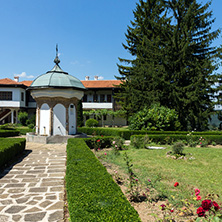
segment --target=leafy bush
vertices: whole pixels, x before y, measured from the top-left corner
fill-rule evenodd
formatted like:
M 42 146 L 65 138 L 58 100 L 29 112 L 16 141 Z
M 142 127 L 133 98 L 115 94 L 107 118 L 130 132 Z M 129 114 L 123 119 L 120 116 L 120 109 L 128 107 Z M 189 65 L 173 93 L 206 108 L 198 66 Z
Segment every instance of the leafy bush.
M 111 176 L 104 167 L 90 150 L 83 139 L 74 138 L 76 139 L 69 139 L 67 147 L 67 160 L 66 183 L 69 213 L 70 215 L 71 221 L 85 222 L 86 221 L 108 221 L 112 222 L 127 221 L 141 221 L 138 214 L 128 201 L 117 184 L 114 181 Z
M 98 127 L 98 121 L 94 119 L 88 119 L 85 123 L 86 126 L 89 127 Z
M 19 122 L 24 126 L 26 126 L 26 123 L 28 119 L 28 113 L 26 112 L 19 112 L 18 117 Z
M 134 114 L 129 120 L 130 124 L 129 123 L 129 128 L 133 130 L 178 130 L 180 127 L 180 123 L 178 119 L 178 115 L 176 111 L 174 109 L 170 109 L 163 106 L 158 105 L 160 104 L 155 104 L 149 108 L 145 108 L 142 110 Z
M 96 137 L 86 138 L 83 139 L 86 143 L 89 148 L 92 149 L 98 148 L 99 147 L 95 147 L 97 144 L 98 139 L 100 141 L 99 146 L 100 146 L 99 148 L 105 148 L 110 147 L 112 146 L 112 142 L 114 138 L 111 136 L 107 136 L 103 137 L 99 136 L 94 136 Z
M 148 136 L 146 135 L 144 136 L 138 136 L 138 137 L 136 136 L 132 137 L 131 143 L 130 143 L 133 147 L 137 149 L 141 148 L 145 148 L 146 146 L 147 145 L 148 145 L 150 141 Z
M 16 155 L 17 155 L 23 152 L 25 148 L 26 140 L 23 138 L 0 138 L 1 147 L 0 148 L 0 167 L 4 166 L 6 164 L 10 161 L 14 159 Z
M 175 143 L 174 143 L 172 147 L 173 153 L 175 154 L 182 155 L 183 153 L 184 148 L 184 144 L 180 141 L 179 141 Z
M 26 125 L 30 128 L 32 129 L 32 127 L 33 129 L 36 123 L 36 115 L 32 115 L 31 117 L 26 120 Z

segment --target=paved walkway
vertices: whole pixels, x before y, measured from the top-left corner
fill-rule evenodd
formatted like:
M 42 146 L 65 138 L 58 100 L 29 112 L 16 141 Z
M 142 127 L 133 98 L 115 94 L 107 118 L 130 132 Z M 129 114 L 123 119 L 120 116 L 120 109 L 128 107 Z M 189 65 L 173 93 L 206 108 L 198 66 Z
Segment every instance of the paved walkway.
M 66 144 L 37 144 L 28 142 L 26 146 L 26 156 L 21 161 L 6 169 L 0 173 L 0 222 L 12 222 L 16 221 L 23 222 L 29 221 L 54 222 L 63 222 L 64 192 L 64 183 L 66 155 Z

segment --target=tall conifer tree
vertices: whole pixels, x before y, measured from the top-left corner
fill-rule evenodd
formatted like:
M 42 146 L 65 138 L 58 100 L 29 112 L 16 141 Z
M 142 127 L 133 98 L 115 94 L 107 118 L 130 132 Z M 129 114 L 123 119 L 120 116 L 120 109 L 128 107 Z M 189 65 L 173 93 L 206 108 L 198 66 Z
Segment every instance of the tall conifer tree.
M 221 52 L 221 48 L 211 47 L 212 41 L 217 38 L 220 32 L 219 30 L 211 31 L 211 26 L 214 21 L 212 18 L 212 12 L 208 10 L 210 3 L 202 5 L 195 0 L 140 0 L 134 12 L 134 22 L 131 22 L 132 27 L 129 27 L 126 35 L 127 41 L 127 45 L 123 45 L 130 53 L 135 58 L 131 60 L 120 59 L 120 62 L 127 62 L 128 66 L 119 65 L 119 71 L 125 81 L 122 85 L 123 90 L 123 94 L 128 100 L 122 107 L 132 113 L 141 109 L 142 107 L 151 105 L 153 103 L 158 102 L 162 105 L 175 109 L 179 114 L 179 119 L 184 129 L 195 128 L 199 130 L 205 128 L 209 117 L 213 110 L 213 105 L 209 94 L 212 90 L 210 81 L 211 75 L 216 68 L 215 60 L 219 58 Z

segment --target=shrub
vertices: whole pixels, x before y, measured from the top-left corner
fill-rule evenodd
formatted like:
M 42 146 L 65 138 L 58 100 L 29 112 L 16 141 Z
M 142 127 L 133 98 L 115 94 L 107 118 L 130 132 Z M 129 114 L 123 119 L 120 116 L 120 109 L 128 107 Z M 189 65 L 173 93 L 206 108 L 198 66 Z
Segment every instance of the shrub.
M 28 113 L 26 112 L 19 112 L 18 117 L 18 119 L 23 126 L 26 126 L 26 122 L 28 119 Z
M 182 155 L 183 154 L 184 146 L 183 142 L 179 141 L 175 143 L 174 143 L 172 147 L 173 153 L 178 155 Z
M 114 138 L 111 136 L 102 136 L 104 137 L 98 136 L 94 136 L 96 137 L 86 138 L 82 139 L 85 141 L 87 145 L 90 149 L 105 148 L 110 147 L 112 146 L 112 142 Z M 97 146 L 97 141 L 100 140 L 99 145 L 100 147 Z
M 94 119 L 88 119 L 85 123 L 86 126 L 89 127 L 98 127 L 98 121 Z
M 134 148 L 138 149 L 141 148 L 146 148 L 146 145 L 148 145 L 150 141 L 149 142 L 149 138 L 146 134 L 145 136 L 138 136 L 138 137 L 136 136 L 132 137 L 131 144 Z
M 110 221 L 114 222 L 125 221 L 141 221 L 138 214 L 130 204 L 119 187 L 114 181 L 111 176 L 104 167 L 90 150 L 83 139 L 74 138 L 76 139 L 69 139 L 67 147 L 67 160 L 66 183 L 69 213 L 70 215 L 71 221 L 85 222 L 86 221 Z
M 176 130 L 180 128 L 180 123 L 178 119 L 178 115 L 176 111 L 174 109 L 170 109 L 166 107 L 156 104 L 147 109 L 146 107 L 142 110 L 134 114 L 129 120 L 130 124 L 129 123 L 129 128 L 133 130 Z
M 18 136 L 19 135 L 19 131 L 14 129 L 10 129 L 4 130 L 5 129 L 0 129 L 0 137 L 9 137 Z
M 0 167 L 4 166 L 6 164 L 10 161 L 14 159 L 16 155 L 21 154 L 25 148 L 26 140 L 23 138 L 1 138 L 0 141 L 1 145 L 0 150 Z

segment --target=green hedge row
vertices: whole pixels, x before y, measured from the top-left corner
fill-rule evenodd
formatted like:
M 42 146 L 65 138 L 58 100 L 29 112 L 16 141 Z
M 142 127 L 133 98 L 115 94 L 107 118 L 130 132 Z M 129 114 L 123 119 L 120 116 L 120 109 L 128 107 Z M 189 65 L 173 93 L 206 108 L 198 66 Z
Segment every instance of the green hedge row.
M 18 136 L 19 135 L 19 131 L 18 130 L 10 129 L 5 130 L 7 129 L 0 129 L 0 137 L 9 137 Z
M 107 171 L 105 167 L 100 163 L 83 139 L 76 138 L 74 139 L 69 139 L 67 146 L 67 160 L 66 183 L 69 213 L 72 222 L 99 221 L 115 222 L 124 221 L 129 221 L 134 222 L 141 221 L 138 214 L 128 201 L 117 184 L 113 180 L 111 175 Z
M 147 135 L 151 141 L 155 143 L 166 144 L 171 144 L 177 141 L 187 141 L 188 144 L 190 137 L 186 135 L 184 135 L 161 134 L 159 135 Z M 209 135 L 205 134 L 207 135 L 194 135 L 192 136 L 192 140 L 195 140 L 198 144 L 200 137 L 200 136 L 207 141 L 208 144 L 212 144 L 212 142 L 216 142 L 214 143 L 218 144 L 222 145 L 222 135 Z M 134 138 L 141 138 L 145 136 L 146 135 L 134 135 L 130 137 L 130 139 L 132 142 Z
M 144 135 L 146 134 L 150 136 L 151 135 L 175 135 L 181 135 L 188 136 L 186 135 L 190 132 L 184 131 L 151 131 L 133 130 L 122 129 L 110 128 L 97 128 L 82 127 L 78 127 L 78 132 L 80 132 L 84 133 L 88 135 L 92 135 L 94 132 L 96 135 L 113 136 L 118 136 L 124 138 L 125 140 L 129 140 L 132 135 Z M 193 135 L 203 136 L 208 135 L 221 135 L 222 137 L 222 131 L 207 131 L 203 132 L 192 132 Z
M 10 161 L 13 160 L 16 155 L 20 154 L 24 151 L 26 143 L 26 139 L 22 138 L 0 138 L 0 145 L 1 143 L 0 150 L 0 167 L 4 166 L 6 164 Z

